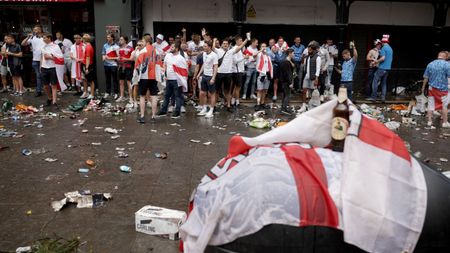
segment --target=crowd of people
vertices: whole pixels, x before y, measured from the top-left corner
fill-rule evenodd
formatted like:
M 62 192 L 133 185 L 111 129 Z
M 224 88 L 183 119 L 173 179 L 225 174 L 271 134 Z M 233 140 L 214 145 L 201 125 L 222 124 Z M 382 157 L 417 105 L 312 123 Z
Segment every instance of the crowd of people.
M 238 35 L 220 40 L 212 36 L 206 29 L 202 29 L 200 34 L 192 33 L 191 40 L 187 40 L 186 29 L 182 29 L 180 34 L 174 37 L 169 37 L 167 42 L 162 34 L 158 34 L 155 39 L 148 33 L 138 40 L 135 49 L 125 34 L 116 39 L 115 34 L 108 34 L 101 52 L 106 82 L 103 99 L 113 99 L 117 102 L 126 102 L 140 109 L 138 122 L 144 123 L 146 106 L 152 108 L 151 115 L 152 121 L 171 112 L 171 118 L 177 118 L 185 111 L 184 104 L 186 98 L 198 100 L 197 115 L 209 118 L 213 117 L 219 101 L 227 111 L 232 112 L 239 107 L 241 100 L 251 99 L 255 101 L 255 110 L 263 110 L 268 108 L 267 101 L 276 102 L 281 93 L 281 113 L 292 114 L 289 104 L 292 92 L 299 95 L 303 101 L 310 99 L 315 89 L 319 92 L 322 102 L 326 95 L 335 93 L 339 86 L 346 86 L 350 100 L 353 93 L 353 77 L 358 58 L 358 52 L 354 41 L 349 42 L 349 48 L 341 52 L 342 64 L 339 63 L 339 52 L 332 39 L 327 39 L 323 46 L 313 40 L 304 47 L 300 37 L 295 37 L 292 47 L 281 37 L 261 43 L 248 32 L 244 38 Z M 36 25 L 28 36 L 19 44 L 12 35 L 5 36 L 1 52 L 2 60 L 1 69 L 3 92 L 8 91 L 7 74 L 11 75 L 13 84 L 13 95 L 21 96 L 24 92 L 22 77 L 22 54 L 21 46 L 31 46 L 33 55 L 32 67 L 36 75 L 36 97 L 42 96 L 45 89 L 48 106 L 57 106 L 57 89 L 66 89 L 75 91 L 75 95 L 83 99 L 93 99 L 95 95 L 95 84 L 96 74 L 94 66 L 95 55 L 89 34 L 74 34 L 74 44 L 57 31 L 55 41 L 50 33 L 42 33 L 42 26 Z M 392 65 L 393 51 L 389 44 L 389 35 L 383 35 L 382 39 L 374 41 L 374 48 L 365 56 L 369 66 L 366 94 L 368 100 L 377 100 L 379 86 L 381 86 L 381 102 L 385 102 L 387 90 L 387 78 Z M 340 82 L 333 86 L 331 80 L 335 74 L 340 75 Z M 164 93 L 162 105 L 158 111 L 158 98 Z M 268 94 L 269 88 L 272 92 L 271 100 Z M 159 91 L 164 86 L 164 92 Z

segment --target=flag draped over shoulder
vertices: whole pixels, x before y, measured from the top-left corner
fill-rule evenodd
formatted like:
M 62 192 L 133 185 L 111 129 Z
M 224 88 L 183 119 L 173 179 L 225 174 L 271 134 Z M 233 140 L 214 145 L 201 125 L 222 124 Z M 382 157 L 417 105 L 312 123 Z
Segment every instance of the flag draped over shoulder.
M 175 57 L 176 61 L 172 66 L 173 66 L 173 71 L 175 72 L 179 86 L 182 86 L 183 92 L 187 92 L 188 90 L 187 82 L 188 76 L 188 65 L 185 58 L 179 55 L 178 56 L 180 57 Z
M 55 56 L 54 61 L 56 66 L 56 70 L 58 82 L 58 85 L 61 91 L 63 91 L 67 89 L 67 87 L 64 81 L 65 68 L 64 59 L 63 57 L 58 55 L 59 56 Z
M 270 224 L 282 224 L 296 226 L 326 226 L 343 230 L 345 241 L 369 252 L 413 252 L 419 238 L 425 218 L 427 201 L 427 191 L 424 176 L 419 164 L 408 152 L 402 140 L 382 124 L 361 114 L 355 107 L 351 104 L 351 122 L 345 142 L 345 149 L 343 153 L 335 152 L 325 148 L 330 142 L 332 111 L 337 102 L 335 99 L 301 115 L 287 124 L 254 138 L 247 138 L 236 136 L 231 138 L 228 155 L 213 167 L 202 180 L 193 196 L 192 209 L 188 219 L 179 230 L 184 243 L 184 250 L 188 253 L 202 252 L 207 245 L 221 245 L 231 242 L 240 237 L 257 232 L 264 226 Z

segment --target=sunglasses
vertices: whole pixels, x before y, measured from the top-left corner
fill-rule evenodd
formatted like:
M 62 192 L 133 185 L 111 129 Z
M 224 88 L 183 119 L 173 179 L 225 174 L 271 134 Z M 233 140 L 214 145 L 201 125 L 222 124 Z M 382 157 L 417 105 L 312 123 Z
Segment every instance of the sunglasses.
M 145 45 L 141 44 L 137 44 L 137 46 L 141 46 L 141 47 Z

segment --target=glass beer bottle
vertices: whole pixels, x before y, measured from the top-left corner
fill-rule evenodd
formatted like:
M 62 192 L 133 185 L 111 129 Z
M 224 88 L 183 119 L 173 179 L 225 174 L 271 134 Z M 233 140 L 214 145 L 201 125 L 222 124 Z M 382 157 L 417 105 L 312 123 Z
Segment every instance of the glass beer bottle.
M 347 134 L 347 132 L 349 125 L 349 107 L 347 101 L 347 88 L 340 86 L 338 96 L 338 103 L 333 110 L 333 116 L 331 130 L 331 135 L 332 139 L 331 143 L 331 147 L 333 151 L 342 152 L 344 151 L 345 138 Z

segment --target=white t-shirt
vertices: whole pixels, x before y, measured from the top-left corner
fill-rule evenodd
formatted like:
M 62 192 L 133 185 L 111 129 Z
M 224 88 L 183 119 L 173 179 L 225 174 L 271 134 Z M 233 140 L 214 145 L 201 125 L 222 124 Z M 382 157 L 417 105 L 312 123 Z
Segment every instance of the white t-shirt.
M 327 49 L 330 55 L 330 61 L 329 65 L 332 66 L 334 66 L 334 58 L 337 57 L 338 53 L 338 50 L 335 45 L 332 45 L 330 46 L 326 44 L 322 45 L 322 48 L 326 49 L 326 51 Z
M 178 53 L 177 55 L 173 55 L 172 53 L 167 53 L 164 59 L 164 63 L 166 66 L 166 72 L 167 80 L 177 80 L 177 76 L 173 68 L 173 65 L 177 62 L 181 60 L 181 61 L 185 61 L 185 58 Z
M 214 65 L 218 64 L 218 57 L 216 53 L 212 52 L 209 54 L 208 55 L 205 51 L 203 54 L 203 74 L 206 76 L 213 76 L 214 70 Z
M 221 48 L 215 50 L 215 51 L 217 54 L 219 59 L 223 57 L 222 63 L 218 69 L 218 73 L 227 74 L 232 73 L 233 57 L 235 48 L 229 49 L 225 52 L 225 50 Z
M 33 54 L 33 61 L 40 61 L 41 59 L 41 50 L 42 48 L 45 44 L 43 40 L 43 38 L 39 38 L 35 36 L 34 36 L 28 40 L 26 44 L 31 45 Z
M 232 73 L 243 73 L 245 70 L 245 59 L 243 55 L 242 50 L 239 51 L 233 55 L 233 62 L 232 69 Z M 236 49 L 234 48 L 234 46 L 232 50 Z
M 63 58 L 63 55 L 61 50 L 58 45 L 57 45 L 52 42 L 48 44 L 45 44 L 41 49 L 42 54 L 50 54 L 55 57 L 62 58 Z M 45 59 L 43 56 L 43 62 L 41 62 L 41 67 L 44 68 L 54 68 L 56 67 L 55 63 L 53 59 Z
M 258 49 L 257 48 L 253 48 L 250 46 L 248 47 L 247 47 L 246 51 L 250 52 L 252 55 L 250 56 L 249 54 L 249 57 L 246 62 L 246 66 L 249 68 L 256 68 L 256 55 L 258 51 Z
M 61 50 L 63 53 L 65 59 L 70 59 L 70 50 L 73 44 L 69 39 L 64 38 L 63 41 L 57 40 L 54 41 L 55 44 L 59 45 L 61 42 L 63 46 Z
M 186 44 L 188 45 L 188 50 L 194 53 L 202 51 L 202 47 L 204 46 L 204 42 L 202 41 L 201 40 L 197 46 L 194 41 L 190 41 Z M 190 57 L 191 63 L 191 65 L 194 66 L 197 64 L 197 56 L 192 56 Z

